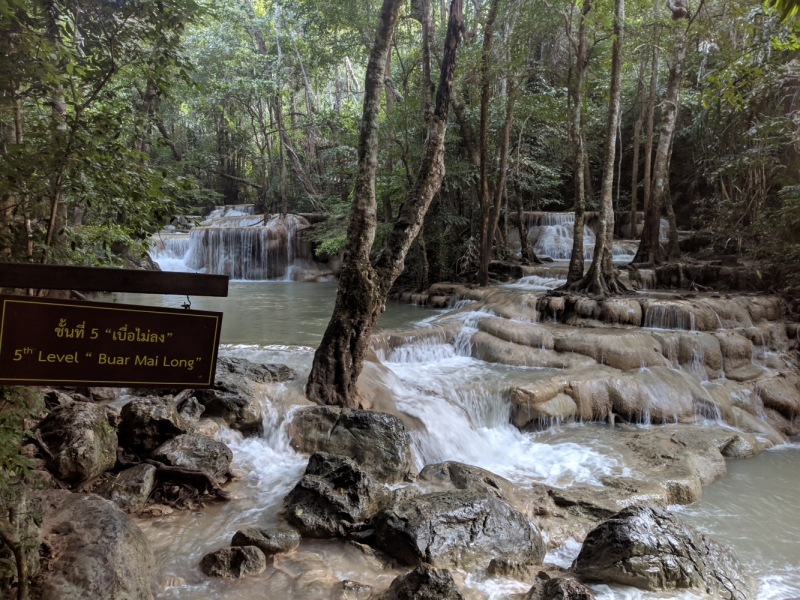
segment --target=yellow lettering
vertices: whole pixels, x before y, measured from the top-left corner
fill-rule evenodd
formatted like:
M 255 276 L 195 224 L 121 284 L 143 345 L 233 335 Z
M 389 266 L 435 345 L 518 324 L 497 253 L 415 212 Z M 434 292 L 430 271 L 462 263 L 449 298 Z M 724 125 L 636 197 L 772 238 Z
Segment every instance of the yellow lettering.
M 107 355 L 106 355 L 102 353 L 99 356 L 99 364 L 107 364 Z

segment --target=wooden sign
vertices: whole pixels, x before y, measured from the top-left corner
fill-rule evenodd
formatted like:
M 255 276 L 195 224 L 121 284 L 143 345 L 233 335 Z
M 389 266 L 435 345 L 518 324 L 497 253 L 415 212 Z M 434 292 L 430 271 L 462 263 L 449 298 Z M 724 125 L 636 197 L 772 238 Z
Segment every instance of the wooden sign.
M 51 385 L 117 387 L 186 388 L 200 389 L 213 387 L 222 318 L 222 313 L 93 302 L 80 302 L 21 296 L 0 296 L 0 385 Z

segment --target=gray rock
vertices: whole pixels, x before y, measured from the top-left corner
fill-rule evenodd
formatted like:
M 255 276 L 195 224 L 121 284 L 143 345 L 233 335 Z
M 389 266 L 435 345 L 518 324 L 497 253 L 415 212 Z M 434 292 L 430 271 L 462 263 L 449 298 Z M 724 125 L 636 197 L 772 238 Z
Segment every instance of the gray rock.
M 0 486 L 0 518 L 11 525 L 12 532 L 17 540 L 21 542 L 29 550 L 26 554 L 26 562 L 28 571 L 31 576 L 38 572 L 40 565 L 40 560 L 38 548 L 42 540 L 42 512 L 41 501 L 37 498 L 29 487 L 19 480 L 9 480 L 8 485 Z M 0 557 L 14 560 L 13 556 L 4 546 L 0 551 Z
M 275 554 L 291 552 L 299 547 L 300 540 L 300 536 L 297 531 L 289 527 L 279 527 L 259 528 L 248 528 L 237 532 L 233 537 L 231 542 L 231 546 L 254 546 L 259 548 L 267 557 Z
M 375 482 L 371 475 L 362 469 L 352 459 L 323 453 L 315 453 L 310 459 L 304 477 L 284 499 L 283 517 L 304 536 L 318 538 L 343 537 L 362 526 L 366 520 L 380 511 L 388 501 L 388 494 L 383 486 Z
M 228 469 L 232 460 L 232 452 L 224 443 L 216 441 L 207 436 L 196 434 L 184 434 L 176 437 L 163 444 L 152 453 L 152 458 L 168 465 L 205 471 L 211 475 L 224 474 Z
M 494 496 L 467 490 L 459 490 L 421 495 L 394 503 L 380 513 L 375 520 L 375 533 L 378 547 L 403 564 L 416 565 L 426 562 L 435 567 L 455 567 L 467 569 L 476 566 L 488 566 L 492 559 L 507 559 L 526 564 L 539 564 L 545 556 L 546 548 L 540 532 L 526 517 Z
M 50 545 L 53 558 L 41 575 L 36 587 L 40 600 L 152 600 L 150 588 L 154 565 L 153 554 L 145 536 L 133 520 L 112 503 L 95 494 L 59 494 L 53 511 L 45 514 L 43 527 L 45 540 Z
M 458 589 L 448 569 L 437 569 L 427 565 L 420 565 L 409 573 L 396 578 L 386 592 L 380 596 L 378 600 L 465 600 Z
M 594 600 L 594 596 L 590 590 L 585 586 L 572 577 L 557 577 L 540 582 L 533 586 L 526 595 L 524 600 Z
M 99 387 L 91 387 L 87 389 L 93 401 L 100 402 L 110 402 L 117 399 L 120 395 L 121 392 L 119 388 Z
M 205 417 L 220 417 L 231 427 L 245 432 L 261 428 L 262 418 L 261 410 L 253 404 L 252 398 L 256 392 L 252 382 L 263 383 L 293 380 L 296 376 L 293 370 L 282 364 L 257 364 L 243 358 L 221 357 L 217 360 L 214 388 L 207 390 L 199 390 L 196 394 L 198 401 L 206 407 Z
M 265 554 L 258 548 L 253 546 L 224 548 L 206 555 L 201 560 L 200 567 L 204 574 L 210 577 L 216 577 L 226 579 L 236 579 L 259 574 L 264 572 L 267 566 Z
M 113 467 L 116 461 L 116 450 L 118 442 L 116 431 L 109 425 L 105 411 L 102 407 L 87 403 L 76 403 L 55 408 L 38 426 L 39 433 L 53 456 L 46 456 L 47 469 L 61 480 L 76 483 L 85 481 L 100 474 Z
M 148 464 L 139 464 L 112 476 L 98 488 L 97 493 L 105 498 L 114 502 L 123 510 L 134 511 L 143 507 L 156 484 L 156 468 Z
M 423 468 L 419 475 L 420 480 L 438 483 L 456 488 L 479 492 L 491 495 L 508 502 L 514 498 L 513 484 L 507 480 L 484 469 L 454 461 L 432 464 Z
M 297 450 L 304 453 L 324 452 L 349 457 L 373 475 L 378 481 L 393 483 L 404 479 L 414 470 L 410 446 L 410 437 L 401 419 L 391 414 L 362 410 L 324 406 L 314 406 L 300 411 L 291 424 L 290 433 L 292 446 Z
M 181 416 L 188 421 L 192 422 L 196 422 L 200 420 L 201 416 L 205 410 L 205 406 L 201 405 L 195 397 L 190 397 L 181 402 L 178 407 L 178 411 Z
M 121 411 L 121 422 L 119 428 L 121 445 L 126 449 L 142 456 L 148 454 L 170 439 L 182 434 L 189 433 L 192 429 L 192 424 L 181 415 L 171 397 L 148 396 L 141 398 L 136 398 L 124 406 Z
M 574 564 L 575 571 L 583 580 L 628 585 L 647 590 L 665 590 L 681 588 L 693 589 L 725 599 L 742 600 L 753 597 L 757 588 L 756 584 L 730 549 L 710 539 L 665 510 L 652 507 L 625 508 L 589 533 Z

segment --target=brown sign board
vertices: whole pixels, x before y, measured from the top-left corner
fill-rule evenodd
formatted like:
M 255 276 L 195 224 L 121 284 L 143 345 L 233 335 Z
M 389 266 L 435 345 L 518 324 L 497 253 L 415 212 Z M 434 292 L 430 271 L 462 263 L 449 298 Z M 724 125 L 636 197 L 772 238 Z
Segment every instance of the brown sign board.
M 135 387 L 200 389 L 213 387 L 223 313 L 107 303 L 69 301 L 34 297 L 1 295 L 0 300 L 0 385 Z

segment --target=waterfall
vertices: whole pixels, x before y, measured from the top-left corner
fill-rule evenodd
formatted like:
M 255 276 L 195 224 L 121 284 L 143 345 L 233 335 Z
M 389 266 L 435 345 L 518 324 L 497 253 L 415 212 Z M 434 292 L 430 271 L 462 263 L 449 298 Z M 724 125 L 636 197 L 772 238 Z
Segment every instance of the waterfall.
M 150 252 L 152 257 L 164 270 L 181 271 L 194 271 L 227 275 L 235 280 L 263 280 L 291 278 L 293 265 L 298 261 L 311 259 L 311 253 L 297 233 L 308 227 L 308 222 L 302 217 L 290 214 L 285 219 L 280 215 L 271 216 L 263 226 L 265 215 L 226 215 L 213 218 L 210 224 L 193 228 L 189 233 L 157 237 Z
M 528 213 L 528 235 L 537 255 L 546 256 L 556 260 L 569 260 L 571 256 L 574 233 L 575 216 L 573 212 L 557 213 Z M 596 238 L 595 233 L 587 224 L 594 213 L 587 213 L 583 231 L 584 241 L 583 251 L 585 260 L 592 260 Z M 615 242 L 612 246 L 612 256 L 617 260 L 632 260 L 636 250 L 636 244 L 629 242 Z

